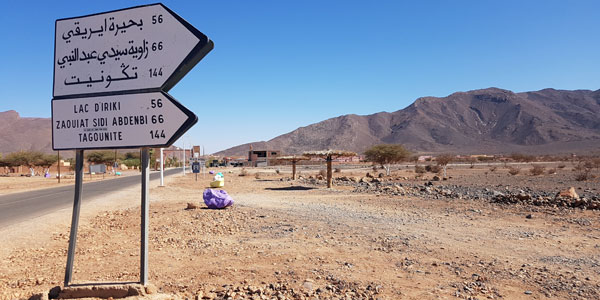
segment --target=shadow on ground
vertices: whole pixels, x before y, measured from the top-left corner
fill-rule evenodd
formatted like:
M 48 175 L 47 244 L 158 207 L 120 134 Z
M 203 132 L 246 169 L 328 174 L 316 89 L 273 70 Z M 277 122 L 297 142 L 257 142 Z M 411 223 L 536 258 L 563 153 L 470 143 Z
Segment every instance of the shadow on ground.
M 296 186 L 290 186 L 290 187 L 272 188 L 265 188 L 265 190 L 282 191 L 300 191 L 316 189 L 312 187 Z

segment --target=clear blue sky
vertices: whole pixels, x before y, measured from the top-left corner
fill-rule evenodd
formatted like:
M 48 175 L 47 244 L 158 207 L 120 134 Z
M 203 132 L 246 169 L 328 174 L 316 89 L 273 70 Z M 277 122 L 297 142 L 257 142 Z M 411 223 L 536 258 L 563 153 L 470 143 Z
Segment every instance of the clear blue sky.
M 600 1 L 417 1 L 260 1 L 163 1 L 162 2 L 212 39 L 216 47 L 169 93 L 199 116 L 199 121 L 183 138 L 189 143 L 205 145 L 208 154 L 246 142 L 267 140 L 296 128 L 345 114 L 369 114 L 402 109 L 421 96 L 445 96 L 454 92 L 493 86 L 518 91 L 538 90 L 549 87 L 560 89 L 598 89 L 600 85 Z M 3 41 L 0 48 L 2 62 L 0 111 L 15 110 L 25 117 L 49 117 L 52 92 L 54 21 L 60 18 L 73 17 L 156 2 L 103 0 L 99 1 L 4 1 L 0 30 Z

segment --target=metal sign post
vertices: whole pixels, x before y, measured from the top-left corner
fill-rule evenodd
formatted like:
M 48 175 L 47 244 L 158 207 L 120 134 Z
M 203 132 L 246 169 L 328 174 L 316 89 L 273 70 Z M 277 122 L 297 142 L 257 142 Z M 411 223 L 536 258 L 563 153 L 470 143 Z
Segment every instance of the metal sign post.
M 140 261 L 140 284 L 146 285 L 148 281 L 148 228 L 149 206 L 149 201 L 148 197 L 149 191 L 149 148 L 145 147 L 142 150 L 141 164 L 142 174 L 141 187 L 142 185 L 141 194 L 141 238 Z
M 206 172 L 206 160 L 203 158 L 199 160 L 199 163 L 202 170 L 203 178 L 205 178 Z
M 185 149 L 185 143 L 184 141 L 182 146 L 183 148 L 183 157 L 182 161 L 183 165 L 183 174 L 185 177 L 186 171 L 186 166 Z
M 52 108 L 52 141 L 54 150 L 76 150 L 76 178 L 74 202 L 65 279 L 65 287 L 71 283 L 81 199 L 83 172 L 83 149 L 94 149 L 141 148 L 142 169 L 140 283 L 145 285 L 148 281 L 149 147 L 169 147 L 197 122 L 198 117 L 166 93 L 193 68 L 215 46 L 210 39 L 168 8 L 159 3 L 79 17 L 56 20 L 55 26 L 54 73 Z M 163 165 L 161 148 L 161 187 L 163 184 Z
M 200 171 L 200 164 L 197 160 L 192 163 L 192 170 L 195 175 L 195 181 L 198 181 L 198 174 Z
M 165 148 L 160 148 L 160 186 L 163 187 L 164 187 L 164 162 L 163 149 Z
M 57 167 L 58 171 L 57 169 L 58 175 L 58 183 L 60 184 L 61 177 L 60 162 L 60 150 L 58 150 L 57 159 Z
M 70 235 L 69 242 L 67 262 L 65 274 L 65 287 L 71 282 L 72 276 L 74 257 L 76 245 L 76 241 L 79 218 L 80 213 L 81 195 L 83 176 L 83 168 L 84 150 L 76 150 L 75 182 L 74 200 L 72 218 Z

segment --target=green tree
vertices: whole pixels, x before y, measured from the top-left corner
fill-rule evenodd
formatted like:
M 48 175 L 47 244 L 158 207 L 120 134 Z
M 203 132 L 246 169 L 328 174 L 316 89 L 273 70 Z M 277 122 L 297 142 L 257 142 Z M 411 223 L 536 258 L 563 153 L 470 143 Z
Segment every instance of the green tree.
M 0 167 L 10 167 L 11 165 L 7 159 L 3 157 L 1 153 L 0 154 Z
M 126 152 L 124 156 L 124 159 L 135 159 L 135 158 L 139 159 L 140 157 L 140 153 L 138 152 Z
M 166 165 L 169 167 L 177 167 L 178 165 L 178 158 L 174 156 L 172 157 L 167 157 L 166 161 Z
M 103 150 L 101 151 L 92 151 L 87 153 L 86 157 L 88 162 L 96 164 L 106 164 L 114 162 L 115 159 L 114 152 L 110 150 Z
M 451 162 L 456 158 L 454 155 L 448 154 L 443 154 L 436 157 L 436 159 L 437 165 L 442 167 L 443 169 L 443 177 L 446 178 L 447 176 L 447 165 Z
M 74 171 L 75 169 L 76 163 L 76 159 L 74 158 L 68 158 L 63 161 L 70 163 L 69 164 L 69 170 Z
M 135 167 L 139 167 L 141 164 L 140 157 L 140 153 L 138 152 L 126 152 L 124 156 L 124 160 L 121 162 L 124 164 L 128 167 L 130 168 Z
M 46 168 L 48 168 L 54 164 L 58 160 L 57 156 L 50 154 L 44 154 L 36 159 L 36 161 L 34 162 L 36 166 L 40 166 Z
M 5 159 L 11 166 L 26 166 L 30 168 L 37 166 L 39 161 L 43 160 L 44 154 L 38 151 L 17 151 L 19 152 L 14 152 L 7 155 Z
M 372 147 L 365 151 L 366 160 L 379 164 L 386 169 L 386 175 L 390 175 L 391 167 L 392 164 L 401 162 L 409 158 L 410 152 L 403 147 L 402 145 L 398 144 L 379 144 Z

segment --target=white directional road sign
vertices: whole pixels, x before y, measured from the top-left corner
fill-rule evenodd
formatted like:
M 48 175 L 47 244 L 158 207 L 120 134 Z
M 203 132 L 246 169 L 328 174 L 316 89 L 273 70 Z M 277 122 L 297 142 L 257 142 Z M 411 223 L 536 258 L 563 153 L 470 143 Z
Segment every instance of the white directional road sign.
M 197 122 L 197 117 L 190 111 L 184 107 L 166 93 L 162 92 L 150 92 L 144 93 L 52 100 L 52 122 L 53 146 L 54 150 L 71 149 L 125 148 L 140 147 L 160 147 L 169 146 L 187 130 Z
M 56 20 L 55 36 L 54 83 L 53 93 L 54 99 L 75 95 L 108 94 L 125 91 L 156 91 L 160 90 L 167 91 L 173 86 L 198 62 L 214 47 L 213 43 L 203 34 L 162 4 L 154 4 L 80 17 Z

